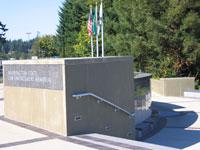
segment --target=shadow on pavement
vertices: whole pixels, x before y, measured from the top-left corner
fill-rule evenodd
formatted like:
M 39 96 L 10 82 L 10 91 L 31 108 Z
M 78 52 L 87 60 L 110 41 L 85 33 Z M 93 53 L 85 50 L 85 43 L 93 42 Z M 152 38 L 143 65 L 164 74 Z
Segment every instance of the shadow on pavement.
M 184 107 L 177 105 L 168 103 L 160 102 L 152 101 L 151 108 L 151 109 L 159 111 L 172 111 L 174 109 L 179 109 L 184 108 Z
M 175 148 L 182 149 L 186 148 L 200 142 L 200 131 L 194 130 L 189 130 L 181 128 L 176 129 L 172 128 L 164 128 L 162 131 L 162 133 L 159 133 L 155 136 L 157 136 L 156 141 L 154 137 L 151 138 L 146 141 L 146 142 L 161 145 Z
M 20 145 L 28 144 L 38 142 L 49 140 L 54 139 L 51 137 L 44 137 L 40 138 L 37 138 L 33 139 L 25 140 L 14 142 L 8 143 L 0 144 L 0 148 L 4 148 L 9 147 Z
M 145 141 L 147 142 L 176 148 L 181 149 L 188 147 L 200 142 L 200 127 L 198 128 L 192 128 L 191 125 L 192 125 L 197 121 L 198 117 L 198 113 L 197 113 L 193 111 L 182 111 L 178 112 L 174 111 L 174 109 L 185 108 L 181 106 L 168 103 L 158 102 L 153 101 L 152 104 L 151 109 L 158 112 L 159 116 L 164 117 L 165 117 L 167 122 L 166 125 L 161 131 Z
M 196 112 L 192 111 L 186 111 L 181 113 L 185 114 L 183 115 L 172 117 L 168 117 L 167 119 L 167 123 L 166 127 L 169 128 L 187 128 L 194 124 L 197 120 L 198 118 L 198 114 Z M 200 127 L 199 128 L 200 130 Z

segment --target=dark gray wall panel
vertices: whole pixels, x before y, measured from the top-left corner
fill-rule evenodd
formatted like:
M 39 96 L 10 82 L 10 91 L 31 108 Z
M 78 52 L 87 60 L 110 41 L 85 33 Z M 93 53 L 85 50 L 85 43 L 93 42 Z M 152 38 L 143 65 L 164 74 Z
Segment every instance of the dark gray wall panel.
M 63 80 L 62 65 L 60 64 L 40 64 L 36 65 L 32 64 L 18 64 L 14 65 L 13 64 L 9 65 L 4 65 L 4 85 L 7 86 L 23 87 L 32 88 L 48 89 L 55 90 L 62 90 L 63 88 Z

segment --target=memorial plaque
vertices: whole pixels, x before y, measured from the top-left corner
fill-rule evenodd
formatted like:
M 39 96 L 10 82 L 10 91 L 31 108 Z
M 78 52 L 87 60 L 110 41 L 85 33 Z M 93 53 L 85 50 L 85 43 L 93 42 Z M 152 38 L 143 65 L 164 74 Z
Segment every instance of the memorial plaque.
M 30 64 L 15 64 L 17 65 L 11 64 L 13 65 L 4 65 L 4 85 L 7 86 L 23 87 L 32 88 L 50 89 L 53 90 L 62 90 L 63 88 L 63 80 L 62 65 L 58 64 L 42 64 L 38 65 Z

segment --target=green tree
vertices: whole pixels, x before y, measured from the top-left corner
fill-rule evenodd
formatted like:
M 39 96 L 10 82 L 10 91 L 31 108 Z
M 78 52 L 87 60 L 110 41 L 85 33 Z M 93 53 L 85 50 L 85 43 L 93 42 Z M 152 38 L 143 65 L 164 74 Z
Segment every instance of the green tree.
M 40 57 L 40 48 L 39 37 L 37 37 L 34 41 L 31 47 L 31 50 L 32 56 L 36 56 Z
M 6 32 L 8 29 L 7 29 L 5 24 L 3 24 L 0 20 L 0 43 L 4 43 L 6 40 L 5 36 Z
M 81 27 L 81 31 L 79 32 L 78 37 L 76 40 L 77 45 L 76 43 L 73 48 L 74 48 L 74 55 L 77 57 L 84 57 L 91 56 L 90 45 L 90 39 L 87 32 L 87 28 L 86 25 L 82 25 Z
M 134 62 L 136 71 L 140 71 L 151 72 L 156 77 L 188 76 L 195 76 L 198 81 L 200 78 L 200 19 L 200 1 L 192 0 L 122 0 L 106 0 L 104 3 L 104 29 L 105 51 L 106 55 L 132 55 L 134 58 Z M 58 37 L 61 47 L 63 56 L 87 56 L 87 50 L 84 49 L 90 49 L 89 44 L 88 37 L 86 37 L 87 31 L 84 26 L 87 22 L 87 16 L 89 9 L 89 3 L 94 5 L 95 1 L 91 0 L 90 1 L 76 0 L 66 0 L 59 13 L 60 21 L 58 28 Z
M 32 53 L 32 55 L 44 58 L 45 57 L 53 57 L 58 56 L 58 50 L 56 48 L 56 37 L 51 35 L 44 35 L 46 36 L 36 38 L 34 43 L 33 44 L 31 49 Z
M 55 44 L 55 36 L 47 35 L 45 36 L 44 36 L 39 39 L 40 51 L 42 57 L 50 57 L 57 56 L 58 54 Z
M 200 27 L 199 29 L 200 16 L 199 12 L 200 6 L 200 1 L 188 0 L 147 0 L 124 0 L 126 1 L 115 0 L 109 9 L 105 10 L 107 13 L 105 17 L 105 46 L 108 54 L 115 55 L 133 55 L 135 58 L 136 69 L 139 70 L 151 72 L 156 76 L 160 77 L 181 76 L 189 76 L 198 74 L 199 67 L 197 65 L 199 62 L 199 35 Z
M 61 51 L 60 54 L 63 57 L 70 56 L 74 56 L 74 46 L 78 37 L 78 35 L 81 30 L 81 26 L 82 22 L 87 20 L 86 16 L 88 9 L 85 0 L 65 0 L 64 4 L 63 2 L 63 7 L 60 8 L 59 15 L 59 23 L 57 31 L 58 45 Z

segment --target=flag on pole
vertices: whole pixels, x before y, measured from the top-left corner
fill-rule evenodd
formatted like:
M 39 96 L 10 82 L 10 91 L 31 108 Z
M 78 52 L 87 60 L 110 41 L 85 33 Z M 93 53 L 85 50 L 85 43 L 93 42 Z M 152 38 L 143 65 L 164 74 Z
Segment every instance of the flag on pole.
M 98 14 L 97 1 L 96 3 L 96 7 L 94 11 L 93 10 L 91 5 L 90 7 L 90 11 L 88 19 L 87 30 L 88 28 L 88 34 L 91 39 L 91 55 L 93 58 L 93 51 L 94 53 L 93 48 L 94 48 L 93 43 L 93 35 L 96 36 L 96 53 L 98 58 L 99 56 L 99 50 L 98 41 L 98 37 L 100 34 L 101 31 L 102 45 L 101 44 L 102 52 L 102 57 L 104 57 L 104 40 L 103 23 L 103 4 L 102 0 L 101 1 L 99 12 L 99 16 L 98 18 Z M 97 19 L 99 18 L 99 20 Z
M 92 30 L 92 12 L 90 8 L 90 10 L 88 20 L 87 28 L 88 30 L 88 35 L 91 37 L 93 33 Z
M 98 23 L 97 34 L 99 35 L 101 30 L 101 26 L 103 21 L 103 16 L 102 3 L 100 4 L 99 13 L 99 18 Z
M 103 20 L 103 11 L 102 0 L 101 2 L 99 12 L 99 24 L 101 27 Z
M 96 19 L 96 13 L 97 15 L 96 8 L 92 15 L 92 31 L 94 36 L 96 36 L 97 32 L 97 28 Z
M 90 6 L 90 10 L 88 20 L 88 26 L 87 24 L 88 34 L 89 35 L 91 42 L 91 57 L 95 56 L 94 55 L 93 52 L 94 54 L 93 45 L 93 37 L 92 24 L 92 6 Z

